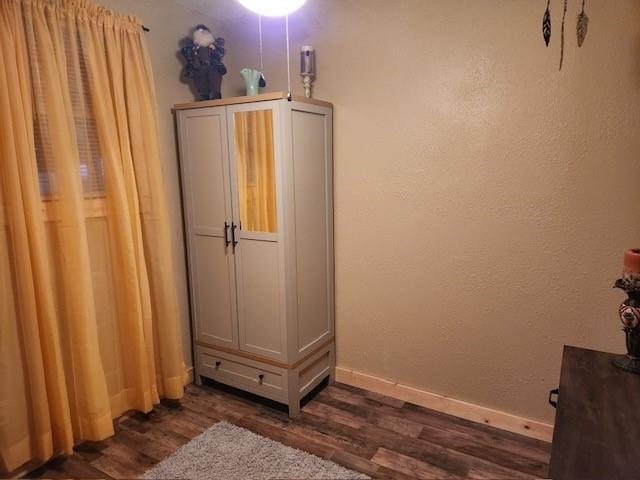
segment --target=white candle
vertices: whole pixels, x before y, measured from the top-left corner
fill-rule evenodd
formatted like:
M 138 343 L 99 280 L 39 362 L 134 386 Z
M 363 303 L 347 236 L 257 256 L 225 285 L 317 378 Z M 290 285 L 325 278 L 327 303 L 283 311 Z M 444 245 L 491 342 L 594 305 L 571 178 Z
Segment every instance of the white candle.
M 314 62 L 314 50 L 312 46 L 302 46 L 300 55 L 301 59 L 301 74 L 314 75 L 315 60 Z

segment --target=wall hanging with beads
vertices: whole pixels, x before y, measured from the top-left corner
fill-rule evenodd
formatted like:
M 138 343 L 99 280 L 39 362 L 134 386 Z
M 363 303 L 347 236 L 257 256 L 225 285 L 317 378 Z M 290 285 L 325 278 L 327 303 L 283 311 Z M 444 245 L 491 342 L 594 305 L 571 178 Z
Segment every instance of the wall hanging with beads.
M 581 8 L 580 12 L 577 16 L 576 29 L 577 46 L 582 47 L 588 31 L 589 19 L 585 11 L 585 6 L 586 0 L 578 0 L 581 4 Z M 547 5 L 543 16 L 542 25 L 542 33 L 545 44 L 548 48 L 552 33 L 551 10 L 551 0 L 547 0 Z M 562 67 L 564 58 L 565 36 L 565 28 L 566 16 L 568 4 L 568 0 L 561 0 L 563 9 L 560 37 L 560 56 L 559 71 Z

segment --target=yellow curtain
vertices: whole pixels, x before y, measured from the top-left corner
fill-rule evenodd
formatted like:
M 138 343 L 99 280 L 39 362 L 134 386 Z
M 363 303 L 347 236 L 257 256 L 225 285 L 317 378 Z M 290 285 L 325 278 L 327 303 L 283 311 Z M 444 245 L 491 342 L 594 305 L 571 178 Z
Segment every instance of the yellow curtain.
M 0 133 L 0 470 L 11 471 L 28 462 L 41 462 L 58 453 L 71 453 L 75 441 L 100 440 L 113 434 L 112 419 L 131 409 L 150 411 L 161 396 L 177 399 L 183 394 L 184 371 L 165 194 L 161 169 L 152 74 L 139 22 L 83 0 L 0 0 Z
M 277 229 L 275 187 L 275 173 L 273 139 L 273 127 L 272 110 L 257 110 L 258 111 L 235 112 L 234 117 L 236 162 L 237 168 L 240 218 L 243 230 L 250 231 L 275 233 Z

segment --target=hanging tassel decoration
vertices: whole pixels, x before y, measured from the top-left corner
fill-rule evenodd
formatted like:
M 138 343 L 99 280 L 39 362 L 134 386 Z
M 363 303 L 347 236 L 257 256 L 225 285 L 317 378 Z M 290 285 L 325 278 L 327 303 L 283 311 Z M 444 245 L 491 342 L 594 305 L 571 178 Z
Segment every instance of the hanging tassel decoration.
M 562 68 L 564 55 L 565 31 L 565 21 L 567 9 L 567 0 L 564 0 L 564 8 L 561 29 L 561 54 L 560 59 L 559 70 L 563 69 Z
M 585 6 L 585 0 L 582 0 L 582 10 L 577 19 L 577 41 L 578 47 L 581 47 L 585 39 L 588 30 L 589 18 L 586 14 L 584 10 Z
M 261 75 L 259 81 L 259 87 L 262 88 L 266 87 L 266 80 L 264 76 L 263 52 L 263 47 L 262 24 L 262 16 L 260 13 L 258 16 L 259 23 L 259 39 L 260 61 L 260 71 Z
M 548 0 L 547 7 L 543 17 L 542 28 L 543 36 L 546 46 L 548 47 L 550 41 L 551 31 L 551 20 L 549 7 L 550 5 L 550 0 Z

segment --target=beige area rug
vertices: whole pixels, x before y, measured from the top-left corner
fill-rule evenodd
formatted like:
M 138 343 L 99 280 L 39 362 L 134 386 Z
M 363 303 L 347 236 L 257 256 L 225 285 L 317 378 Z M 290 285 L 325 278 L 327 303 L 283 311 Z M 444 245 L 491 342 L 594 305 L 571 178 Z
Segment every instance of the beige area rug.
M 218 422 L 142 475 L 142 479 L 219 479 L 224 480 L 245 479 L 371 479 L 367 475 L 347 469 L 335 463 L 287 446 L 226 422 Z

